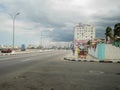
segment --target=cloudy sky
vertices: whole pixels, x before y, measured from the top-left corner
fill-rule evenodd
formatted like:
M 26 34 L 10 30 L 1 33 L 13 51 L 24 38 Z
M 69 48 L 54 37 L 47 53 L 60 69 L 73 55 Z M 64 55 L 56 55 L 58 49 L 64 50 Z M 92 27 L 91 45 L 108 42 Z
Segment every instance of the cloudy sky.
M 13 44 L 12 43 L 12 35 L 13 31 L 12 24 L 12 16 L 15 16 L 15 14 L 19 12 L 20 14 L 16 16 L 15 22 L 15 44 L 18 45 L 25 43 L 26 44 L 40 43 L 41 37 L 47 40 L 52 41 L 72 41 L 73 39 L 73 26 L 78 23 L 90 24 L 96 27 L 96 36 L 97 38 L 104 37 L 104 33 L 107 26 L 111 26 L 113 29 L 114 24 L 120 22 L 120 0 L 0 0 L 0 44 L 9 45 Z

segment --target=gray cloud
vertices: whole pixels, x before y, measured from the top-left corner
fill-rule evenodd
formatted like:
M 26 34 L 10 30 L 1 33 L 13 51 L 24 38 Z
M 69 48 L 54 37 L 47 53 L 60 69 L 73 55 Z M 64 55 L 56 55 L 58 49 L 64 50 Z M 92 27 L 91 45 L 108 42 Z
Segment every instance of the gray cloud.
M 67 31 L 61 30 L 58 28 L 56 28 L 52 33 L 51 31 L 51 36 L 54 41 L 73 41 L 73 32 L 70 30 L 65 30 Z M 54 36 L 53 37 L 53 35 L 54 35 Z
M 40 36 L 40 32 L 38 31 L 46 31 L 50 34 L 49 36 L 55 41 L 72 41 L 73 39 L 73 26 L 78 23 L 81 22 L 81 23 L 90 24 L 94 25 L 96 28 L 96 36 L 99 37 L 104 37 L 105 30 L 107 26 L 109 26 L 113 27 L 115 23 L 116 23 L 120 22 L 120 16 L 119 18 L 120 12 L 119 10 L 120 6 L 119 0 L 100 0 L 102 1 L 94 0 L 51 0 L 28 0 L 30 1 L 24 0 L 1 0 L 0 3 L 0 5 L 4 8 L 4 12 L 7 13 L 11 13 L 13 14 L 17 12 L 18 10 L 21 14 L 17 18 L 18 21 L 15 23 L 24 22 L 23 26 L 22 24 L 21 24 L 18 29 L 26 30 L 34 31 L 31 35 L 33 35 L 33 33 L 37 36 L 36 37 L 34 40 L 38 40 L 36 38 Z M 32 24 L 28 24 L 28 22 L 30 23 Z M 22 34 L 22 38 L 24 37 Z M 31 40 L 32 38 L 31 36 L 31 38 L 29 37 Z

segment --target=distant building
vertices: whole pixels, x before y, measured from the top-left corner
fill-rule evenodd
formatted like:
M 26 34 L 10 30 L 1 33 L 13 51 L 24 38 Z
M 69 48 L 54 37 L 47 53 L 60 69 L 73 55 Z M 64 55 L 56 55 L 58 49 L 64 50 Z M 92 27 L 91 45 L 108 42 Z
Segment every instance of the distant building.
M 0 48 L 9 48 L 11 46 L 5 45 L 0 45 Z
M 79 24 L 75 26 L 74 29 L 74 39 L 75 43 L 85 43 L 89 40 L 91 40 L 95 39 L 95 27 L 91 25 L 85 24 Z
M 26 47 L 29 49 L 35 49 L 36 47 L 36 45 L 32 44 L 30 44 Z
M 49 47 L 52 48 L 61 48 L 59 49 L 64 48 L 70 48 L 71 47 L 71 43 L 73 42 L 51 42 Z

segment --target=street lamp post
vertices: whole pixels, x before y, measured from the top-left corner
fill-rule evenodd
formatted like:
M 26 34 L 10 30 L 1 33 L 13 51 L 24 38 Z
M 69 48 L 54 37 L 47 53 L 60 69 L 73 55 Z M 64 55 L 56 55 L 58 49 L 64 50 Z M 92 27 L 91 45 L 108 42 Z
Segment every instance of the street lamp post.
M 12 47 L 14 51 L 14 46 L 15 38 L 14 40 L 15 34 L 15 22 L 16 16 L 20 14 L 18 11 L 15 15 L 8 14 L 12 17 L 13 23 L 13 45 L 12 43 L 13 47 Z

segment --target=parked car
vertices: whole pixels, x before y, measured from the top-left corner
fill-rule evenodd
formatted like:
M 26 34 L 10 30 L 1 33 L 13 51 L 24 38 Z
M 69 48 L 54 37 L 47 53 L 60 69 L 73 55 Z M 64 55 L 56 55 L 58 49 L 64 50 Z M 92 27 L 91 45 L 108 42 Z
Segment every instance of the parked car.
M 2 48 L 1 53 L 11 53 L 13 51 L 10 49 L 3 49 Z

